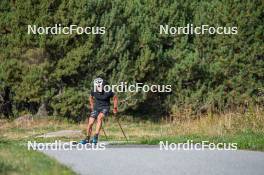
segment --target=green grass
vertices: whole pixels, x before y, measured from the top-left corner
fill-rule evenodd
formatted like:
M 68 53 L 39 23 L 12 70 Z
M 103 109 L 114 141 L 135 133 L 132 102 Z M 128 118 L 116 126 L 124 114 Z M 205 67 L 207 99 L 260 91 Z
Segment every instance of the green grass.
M 238 134 L 228 135 L 216 136 L 196 135 L 188 135 L 174 136 L 155 138 L 143 138 L 139 140 L 140 145 L 141 144 L 159 144 L 161 140 L 162 141 L 167 141 L 170 143 L 184 143 L 188 141 L 186 140 L 192 140 L 194 144 L 195 143 L 200 143 L 203 141 L 208 141 L 211 143 L 237 143 L 238 150 L 239 149 L 246 149 L 264 151 L 264 133 L 255 133 L 250 131 L 246 131 Z
M 43 154 L 43 153 L 31 150 L 27 150 L 27 147 L 22 145 L 21 142 L 16 141 L 4 140 L 0 140 L 0 174 L 3 175 L 10 175 L 14 174 L 15 175 L 19 174 L 26 175 L 48 175 L 52 174 L 65 175 L 71 175 L 75 173 L 67 167 L 60 164 L 55 160 Z

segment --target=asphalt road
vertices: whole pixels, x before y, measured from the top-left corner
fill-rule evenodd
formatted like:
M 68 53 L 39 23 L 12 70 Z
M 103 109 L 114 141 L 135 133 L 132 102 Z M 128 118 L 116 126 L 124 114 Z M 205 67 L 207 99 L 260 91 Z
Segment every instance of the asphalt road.
M 70 151 L 60 150 L 43 150 L 44 153 L 53 157 L 63 164 L 64 164 L 70 167 L 79 174 L 84 175 L 162 175 L 240 175 L 264 175 L 264 152 L 259 152 L 238 150 L 234 151 L 204 150 L 180 150 L 168 151 L 160 150 L 158 146 L 138 146 L 134 145 L 130 146 L 112 146 L 108 145 L 105 150 L 80 150 L 74 149 Z

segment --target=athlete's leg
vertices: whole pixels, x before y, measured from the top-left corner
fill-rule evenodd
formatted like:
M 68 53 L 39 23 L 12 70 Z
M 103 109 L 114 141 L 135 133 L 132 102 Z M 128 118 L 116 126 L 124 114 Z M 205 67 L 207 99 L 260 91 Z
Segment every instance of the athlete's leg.
M 104 113 L 101 112 L 98 116 L 97 119 L 96 129 L 95 134 L 96 135 L 98 136 L 101 129 L 104 116 Z
M 98 113 L 95 109 L 91 114 L 91 115 L 88 120 L 87 130 L 86 134 L 87 132 L 86 139 L 88 142 L 90 139 L 91 134 L 92 132 L 92 128 L 96 118 L 97 118 L 98 114 Z
M 98 140 L 98 135 L 99 137 L 100 130 L 102 126 L 102 124 L 104 117 L 106 117 L 108 115 L 109 111 L 109 109 L 107 108 L 103 109 L 102 110 L 99 114 L 98 113 L 96 128 L 95 134 L 93 138 L 92 143 L 95 143 L 96 144 Z
M 95 121 L 95 118 L 91 117 L 90 116 L 88 120 L 87 131 L 87 140 L 89 140 L 92 132 L 92 128 Z

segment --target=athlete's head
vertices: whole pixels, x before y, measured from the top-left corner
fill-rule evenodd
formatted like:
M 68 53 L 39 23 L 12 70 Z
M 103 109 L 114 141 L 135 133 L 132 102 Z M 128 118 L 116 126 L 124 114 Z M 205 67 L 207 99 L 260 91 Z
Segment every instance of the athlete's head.
M 97 78 L 93 81 L 94 87 L 94 89 L 98 92 L 102 92 L 103 90 L 104 80 L 101 78 Z

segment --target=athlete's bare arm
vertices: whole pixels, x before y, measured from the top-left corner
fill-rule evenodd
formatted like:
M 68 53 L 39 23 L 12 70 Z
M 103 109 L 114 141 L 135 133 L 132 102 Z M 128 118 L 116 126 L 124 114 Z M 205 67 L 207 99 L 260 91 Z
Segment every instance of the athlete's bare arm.
M 117 111 L 118 103 L 118 97 L 115 95 L 114 94 L 113 100 L 114 110 L 113 108 L 113 113 L 117 113 L 118 109 Z
M 90 110 L 93 111 L 94 107 L 94 100 L 93 96 L 90 96 L 89 99 L 90 106 Z

